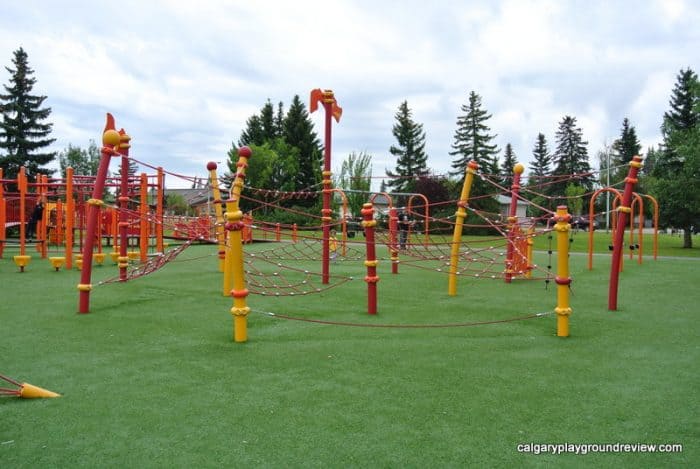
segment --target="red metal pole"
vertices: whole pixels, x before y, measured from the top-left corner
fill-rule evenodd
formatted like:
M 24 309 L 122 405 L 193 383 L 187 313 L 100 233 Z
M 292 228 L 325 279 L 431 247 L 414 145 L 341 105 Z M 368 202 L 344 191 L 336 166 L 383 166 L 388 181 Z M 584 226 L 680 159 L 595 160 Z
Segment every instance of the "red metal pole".
M 365 264 L 367 268 L 367 273 L 365 280 L 368 286 L 368 314 L 373 315 L 377 313 L 377 285 L 379 278 L 377 275 L 377 266 L 378 262 L 376 258 L 375 233 L 376 220 L 374 220 L 374 212 L 372 203 L 365 203 L 361 212 L 363 219 L 362 225 L 365 231 L 366 249 L 366 257 Z
M 323 230 L 322 259 L 322 284 L 329 284 L 329 269 L 330 224 L 332 220 L 332 212 L 330 207 L 331 197 L 331 132 L 332 128 L 331 123 L 331 107 L 334 101 L 333 94 L 329 89 L 324 92 L 323 104 L 325 111 L 325 129 L 324 152 L 324 166 L 322 174 L 323 192 L 322 226 Z
M 313 113 L 318 107 L 318 103 L 322 102 L 325 112 L 324 165 L 322 174 L 323 192 L 322 225 L 322 284 L 329 284 L 329 268 L 330 224 L 332 220 L 332 211 L 330 207 L 332 187 L 331 172 L 331 117 L 334 117 L 338 123 L 343 110 L 338 106 L 332 90 L 325 90 L 315 89 L 311 91 L 310 100 L 310 112 Z
M 79 294 L 79 313 L 89 313 L 89 297 L 92 286 L 90 283 L 91 279 L 91 271 L 93 252 L 99 207 L 103 202 L 101 198 L 105 185 L 110 159 L 114 152 L 114 147 L 120 145 L 120 137 L 118 133 L 112 129 L 106 128 L 103 134 L 103 146 L 95 184 L 93 190 L 92 197 L 88 202 L 89 206 L 88 211 L 87 230 L 87 234 L 83 250 L 81 276 L 81 281 L 78 286 Z M 113 120 L 108 113 L 108 128 Z
M 627 223 L 627 216 L 631 211 L 631 204 L 634 186 L 637 182 L 637 175 L 639 170 L 642 166 L 642 158 L 638 156 L 634 156 L 630 164 L 628 175 L 625 180 L 625 187 L 621 203 L 617 210 L 618 215 L 613 246 L 613 254 L 611 268 L 609 287 L 609 296 L 608 309 L 612 311 L 617 310 L 617 297 L 619 280 L 620 266 L 625 227 Z

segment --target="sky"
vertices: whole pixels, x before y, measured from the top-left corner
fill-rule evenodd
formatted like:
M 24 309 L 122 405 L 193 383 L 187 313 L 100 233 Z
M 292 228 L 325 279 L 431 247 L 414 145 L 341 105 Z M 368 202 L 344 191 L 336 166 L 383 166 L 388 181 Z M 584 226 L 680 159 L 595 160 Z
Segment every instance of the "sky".
M 407 101 L 414 121 L 424 126 L 429 167 L 438 175 L 449 171 L 457 119 L 472 90 L 482 97 L 482 107 L 493 116 L 487 122 L 501 151 L 510 142 L 518 161 L 528 166 L 538 133 L 544 133 L 552 150 L 556 146 L 555 133 L 564 116 L 574 116 L 587 143 L 591 166 L 597 167 L 596 153 L 619 137 L 623 119 L 630 118 L 644 150 L 661 142 L 660 125 L 680 69 L 700 70 L 700 0 L 533 1 L 295 0 L 100 1 L 2 0 L 0 23 L 0 65 L 12 67 L 13 51 L 23 47 L 37 81 L 32 94 L 47 96 L 55 151 L 64 151 L 69 144 L 86 148 L 91 139 L 100 142 L 107 111 L 132 138 L 131 156 L 175 174 L 206 177 L 206 162 L 222 163 L 251 115 L 258 113 L 267 100 L 284 103 L 286 110 L 296 94 L 308 105 L 312 88 L 332 89 L 344 114 L 332 130 L 332 167 L 335 175 L 351 151 L 372 154 L 372 175 L 381 176 L 397 164 L 388 149 L 397 142 L 391 132 L 400 103 Z M 323 142 L 323 109 L 310 115 Z M 166 187 L 189 187 L 189 180 L 166 176 Z M 9 85 L 10 73 L 1 68 L 0 84 Z

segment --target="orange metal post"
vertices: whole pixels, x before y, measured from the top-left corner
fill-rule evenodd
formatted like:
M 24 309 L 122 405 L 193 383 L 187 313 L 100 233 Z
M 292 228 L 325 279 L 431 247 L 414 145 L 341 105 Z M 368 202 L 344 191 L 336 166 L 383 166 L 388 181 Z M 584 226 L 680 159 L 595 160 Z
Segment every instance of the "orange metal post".
M 508 239 L 506 259 L 505 278 L 505 283 L 511 283 L 514 273 L 514 262 L 516 235 L 519 229 L 518 225 L 517 210 L 517 205 L 520 186 L 520 180 L 525 168 L 523 164 L 517 163 L 513 169 L 514 174 L 511 189 L 511 203 L 509 208 L 508 225 Z
M 74 234 L 75 206 L 73 196 L 73 183 L 74 171 L 72 167 L 68 167 L 66 170 L 66 209 L 65 232 L 65 247 L 66 269 L 70 270 L 72 269 Z
M 144 264 L 147 260 L 149 238 L 148 203 L 148 179 L 146 173 L 141 173 L 140 178 L 140 233 L 139 231 L 140 262 Z
M 164 252 L 163 227 L 164 205 L 163 207 L 164 199 L 164 172 L 162 167 L 157 167 L 157 190 L 156 213 L 156 250 L 159 254 Z

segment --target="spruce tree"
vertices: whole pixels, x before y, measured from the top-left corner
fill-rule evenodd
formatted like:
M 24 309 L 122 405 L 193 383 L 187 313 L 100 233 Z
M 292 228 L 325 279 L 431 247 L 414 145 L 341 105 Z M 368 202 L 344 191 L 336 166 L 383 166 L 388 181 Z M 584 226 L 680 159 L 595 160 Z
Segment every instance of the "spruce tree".
M 497 155 L 499 151 L 496 144 L 490 142 L 497 136 L 489 134 L 490 128 L 485 123 L 493 116 L 483 109 L 481 97 L 472 90 L 469 95 L 469 104 L 461 106 L 461 110 L 464 114 L 457 117 L 457 128 L 454 135 L 453 151 L 448 154 L 457 157 L 450 166 L 455 170 L 449 173 L 463 180 L 468 162 L 473 160 L 478 164 L 481 172 L 491 174 L 498 173 Z
M 264 132 L 261 119 L 256 113 L 247 119 L 246 124 L 246 128 L 242 131 L 238 141 L 238 146 L 240 147 L 248 145 L 262 145 L 265 141 Z
M 511 144 L 507 142 L 504 152 L 504 160 L 501 166 L 501 170 L 503 185 L 509 187 L 512 181 L 514 168 L 515 164 L 517 164 L 517 160 L 515 155 Z
M 613 149 L 614 155 L 613 157 L 614 165 L 619 168 L 615 171 L 614 181 L 618 181 L 625 178 L 629 168 L 628 165 L 632 158 L 640 154 L 641 149 L 641 145 L 637 137 L 634 126 L 630 125 L 629 119 L 626 116 L 623 120 L 620 138 L 613 143 Z
M 426 137 L 422 124 L 416 123 L 412 118 L 412 113 L 405 100 L 400 105 L 395 117 L 396 122 L 392 129 L 392 133 L 397 140 L 397 145 L 392 145 L 389 150 L 397 159 L 394 171 L 386 170 L 386 175 L 392 178 L 387 184 L 394 192 L 413 192 L 415 188 L 415 178 L 428 173 L 427 162 L 427 156 L 425 152 L 425 141 Z
M 21 47 L 14 52 L 13 64 L 15 68 L 5 68 L 11 74 L 10 85 L 4 85 L 5 94 L 0 94 L 0 112 L 2 119 L 0 126 L 0 149 L 4 151 L 0 156 L 0 165 L 3 169 L 5 178 L 16 179 L 20 167 L 24 166 L 28 177 L 33 180 L 38 174 L 51 175 L 53 171 L 44 167 L 56 158 L 56 152 L 39 152 L 54 143 L 55 139 L 49 138 L 52 128 L 52 123 L 43 123 L 51 113 L 51 107 L 42 107 L 47 97 L 30 94 L 37 80 L 31 76 L 35 73 L 29 66 L 27 54 Z
M 553 158 L 555 166 L 553 175 L 558 176 L 557 182 L 552 185 L 553 194 L 563 196 L 568 183 L 567 179 L 573 179 L 588 192 L 592 190 L 594 180 L 589 162 L 587 147 L 588 142 L 583 140 L 582 128 L 576 127 L 576 118 L 571 116 L 565 116 L 560 123 L 556 135 L 557 146 Z
M 534 147 L 532 152 L 533 156 L 533 160 L 530 166 L 531 176 L 535 179 L 540 179 L 547 176 L 551 173 L 552 156 L 550 155 L 545 135 L 541 133 L 539 133 Z M 537 181 L 537 184 L 541 184 L 543 181 Z
M 286 143 L 299 149 L 299 166 L 296 178 L 296 186 L 298 190 L 312 189 L 321 182 L 321 174 L 323 163 L 322 147 L 317 135 L 313 129 L 314 127 L 305 106 L 296 94 L 283 121 L 283 137 Z M 305 205 L 313 205 L 314 199 L 306 199 L 310 201 Z
M 543 215 L 542 210 L 535 205 L 551 209 L 554 205 L 548 197 L 550 186 L 549 188 L 547 177 L 551 175 L 551 171 L 552 157 L 549 151 L 548 143 L 544 134 L 539 133 L 532 151 L 533 156 L 533 160 L 530 165 L 530 171 L 527 186 L 534 194 L 529 195 L 532 199 L 533 205 L 528 206 L 528 215 L 538 217 Z

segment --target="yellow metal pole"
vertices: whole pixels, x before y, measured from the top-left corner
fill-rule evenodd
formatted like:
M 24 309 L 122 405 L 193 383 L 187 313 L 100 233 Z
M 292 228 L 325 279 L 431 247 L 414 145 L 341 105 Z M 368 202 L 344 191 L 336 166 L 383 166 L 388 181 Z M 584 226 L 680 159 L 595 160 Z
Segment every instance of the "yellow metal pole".
M 557 337 L 569 337 L 569 317 L 572 311 L 569 305 L 569 298 L 571 279 L 569 275 L 569 233 L 571 226 L 569 222 L 572 217 L 568 214 L 566 206 L 558 206 L 555 218 L 557 221 L 554 228 L 557 234 L 557 275 L 555 279 L 557 286 L 557 306 L 555 309 L 557 316 Z
M 246 287 L 242 244 L 243 214 L 239 207 L 239 202 L 248 161 L 252 154 L 251 149 L 245 146 L 240 148 L 238 152 L 239 158 L 237 165 L 237 171 L 231 192 L 231 196 L 227 204 L 226 221 L 226 229 L 230 231 L 228 239 L 228 253 L 230 253 L 232 267 L 233 287 L 231 294 L 233 298 L 233 306 L 230 311 L 234 318 L 234 329 L 233 333 L 235 342 L 247 342 L 247 316 L 251 310 L 246 303 L 246 298 L 249 293 Z
M 448 282 L 448 295 L 452 296 L 456 296 L 456 286 L 458 262 L 459 258 L 459 253 L 463 224 L 467 214 L 465 209 L 468 205 L 468 201 L 474 176 L 479 165 L 474 161 L 470 161 L 467 166 L 465 173 L 465 178 L 460 198 L 457 204 L 458 208 L 456 212 L 456 220 L 451 248 L 450 266 Z
M 216 233 L 219 249 L 218 248 L 219 270 L 220 272 L 224 272 L 225 248 L 224 223 L 222 203 L 217 173 L 217 162 L 210 162 L 206 165 L 209 171 L 210 183 L 214 200 L 214 204 L 216 220 Z

